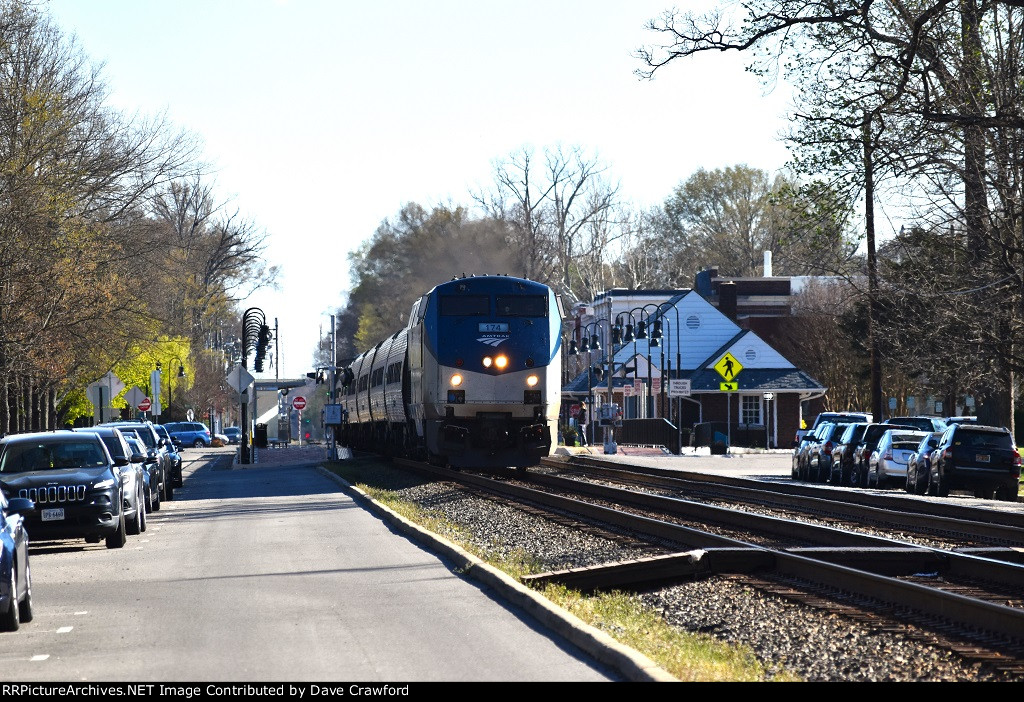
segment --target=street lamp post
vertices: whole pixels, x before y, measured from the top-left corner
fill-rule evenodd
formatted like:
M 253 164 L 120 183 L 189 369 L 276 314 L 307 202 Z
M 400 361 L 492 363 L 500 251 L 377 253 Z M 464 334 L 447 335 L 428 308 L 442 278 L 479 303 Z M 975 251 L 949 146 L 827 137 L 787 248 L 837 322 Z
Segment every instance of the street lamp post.
M 241 358 L 242 368 L 247 370 L 247 358 L 250 350 L 256 351 L 261 332 L 266 325 L 264 312 L 260 308 L 252 307 L 245 311 L 242 318 L 242 335 Z M 241 434 L 240 463 L 247 464 L 252 463 L 251 454 L 249 423 L 247 407 L 248 403 L 248 389 L 241 393 L 240 402 Z
M 594 413 L 592 393 L 594 376 L 600 381 L 602 378 L 603 372 L 600 367 L 593 367 L 591 355 L 593 350 L 601 351 L 601 344 L 599 336 L 595 333 L 591 334 L 588 339 L 587 330 L 592 328 L 599 329 L 602 320 L 596 320 L 581 327 L 581 339 L 578 347 L 574 338 L 570 345 L 568 355 L 574 356 L 578 353 L 587 353 L 587 404 L 590 414 L 588 418 L 587 439 L 589 444 L 593 444 L 594 440 L 593 423 Z
M 675 323 L 669 330 L 668 339 L 671 343 L 671 333 L 674 328 L 676 334 L 675 341 L 676 360 L 675 369 L 676 374 L 681 375 L 680 325 L 678 305 L 666 302 L 659 307 L 659 316 L 663 317 L 667 323 L 671 321 L 665 315 L 666 310 L 662 309 L 667 305 L 671 305 L 675 315 Z M 681 425 L 681 406 L 682 398 L 677 397 L 675 403 L 675 421 L 677 426 L 679 447 L 681 452 L 681 442 L 682 438 Z M 670 354 L 668 362 L 669 371 L 668 378 L 663 377 L 662 384 L 662 391 L 666 391 L 667 381 L 671 381 L 672 371 L 672 360 Z M 664 347 L 662 347 L 662 354 L 664 354 Z
M 655 322 L 650 333 L 647 328 L 651 326 L 650 315 L 646 308 L 652 307 L 656 309 L 660 307 L 652 302 L 643 306 L 634 308 L 626 313 L 636 324 L 636 330 L 635 334 L 627 327 L 627 336 L 633 338 L 625 341 L 633 340 L 634 346 L 634 358 L 637 354 L 637 341 L 642 339 L 648 341 L 648 351 L 646 356 L 648 377 L 647 384 L 648 395 L 651 400 L 652 412 L 648 413 L 645 406 L 645 415 L 657 415 L 656 404 L 653 397 L 653 377 L 650 348 L 660 346 L 660 339 L 662 335 L 660 319 Z M 633 312 L 638 312 L 638 319 L 633 317 Z
M 168 398 L 167 405 L 168 413 L 169 415 L 173 399 L 172 394 L 172 376 L 169 372 L 168 379 Z M 179 357 L 175 356 L 171 359 L 177 361 L 180 366 L 176 375 L 180 378 L 185 378 L 185 372 L 183 363 Z M 162 374 L 162 363 L 158 360 L 155 365 L 158 372 Z M 170 361 L 167 364 L 169 369 L 172 367 Z M 169 416 L 168 419 L 172 419 Z

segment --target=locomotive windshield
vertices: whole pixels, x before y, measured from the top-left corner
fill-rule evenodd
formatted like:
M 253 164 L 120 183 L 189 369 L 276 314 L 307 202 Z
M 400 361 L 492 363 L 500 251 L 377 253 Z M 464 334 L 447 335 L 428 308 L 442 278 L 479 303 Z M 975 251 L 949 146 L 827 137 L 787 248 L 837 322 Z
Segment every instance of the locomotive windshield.
M 548 302 L 546 297 L 542 295 L 518 295 L 514 296 L 497 296 L 497 316 L 532 317 L 547 317 L 548 309 Z
M 439 301 L 439 311 L 441 316 L 485 316 L 490 314 L 490 298 L 485 295 L 459 295 L 457 296 L 440 296 Z

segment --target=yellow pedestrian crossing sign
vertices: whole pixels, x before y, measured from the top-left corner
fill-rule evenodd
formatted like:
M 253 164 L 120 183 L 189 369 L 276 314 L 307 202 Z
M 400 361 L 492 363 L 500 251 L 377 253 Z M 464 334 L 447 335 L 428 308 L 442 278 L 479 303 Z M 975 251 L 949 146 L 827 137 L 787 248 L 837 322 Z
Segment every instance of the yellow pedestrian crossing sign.
M 738 391 L 738 382 L 720 382 L 720 392 L 734 392 Z
M 725 381 L 732 382 L 743 368 L 742 364 L 730 353 L 726 352 L 718 362 L 714 365 L 714 369 L 720 374 Z

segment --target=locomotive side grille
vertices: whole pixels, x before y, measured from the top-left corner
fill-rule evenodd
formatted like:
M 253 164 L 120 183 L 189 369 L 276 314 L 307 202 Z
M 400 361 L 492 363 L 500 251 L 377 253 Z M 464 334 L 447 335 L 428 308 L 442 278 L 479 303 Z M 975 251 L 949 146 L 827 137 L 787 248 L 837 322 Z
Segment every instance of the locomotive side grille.
M 86 490 L 86 485 L 62 485 L 34 488 L 22 489 L 18 492 L 20 497 L 29 499 L 39 504 L 84 501 Z

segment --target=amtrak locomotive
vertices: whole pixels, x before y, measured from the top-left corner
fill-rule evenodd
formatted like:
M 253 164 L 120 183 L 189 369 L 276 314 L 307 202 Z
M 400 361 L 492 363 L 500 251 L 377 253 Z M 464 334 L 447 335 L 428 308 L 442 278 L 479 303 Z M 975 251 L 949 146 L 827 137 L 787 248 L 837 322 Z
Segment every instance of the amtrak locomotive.
M 439 285 L 413 303 L 407 326 L 356 358 L 339 376 L 337 392 L 347 416 L 340 435 L 343 442 L 353 448 L 424 458 L 435 464 L 457 468 L 524 467 L 534 465 L 551 451 L 559 413 L 562 308 L 553 290 L 538 282 L 501 275 L 461 277 Z

